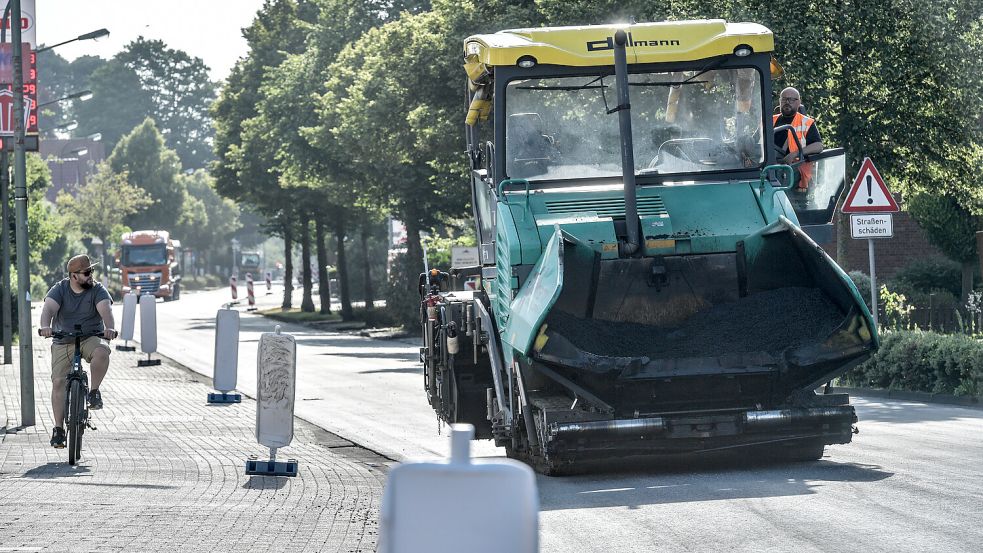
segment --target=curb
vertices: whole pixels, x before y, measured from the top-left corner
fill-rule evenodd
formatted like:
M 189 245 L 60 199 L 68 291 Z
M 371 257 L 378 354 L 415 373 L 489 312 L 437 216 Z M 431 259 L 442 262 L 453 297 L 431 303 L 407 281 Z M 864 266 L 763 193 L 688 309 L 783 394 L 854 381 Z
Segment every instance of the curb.
M 837 393 L 847 393 L 853 396 L 863 396 L 911 401 L 959 406 L 983 410 L 983 403 L 980 398 L 973 396 L 958 396 L 950 394 L 940 394 L 924 392 L 884 389 L 841 387 L 834 386 L 830 390 Z

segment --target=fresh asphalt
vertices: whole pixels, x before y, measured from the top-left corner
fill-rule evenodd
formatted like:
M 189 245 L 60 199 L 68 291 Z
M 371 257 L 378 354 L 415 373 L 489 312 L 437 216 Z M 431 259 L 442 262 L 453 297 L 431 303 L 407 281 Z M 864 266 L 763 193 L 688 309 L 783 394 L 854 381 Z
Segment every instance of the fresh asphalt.
M 542 551 L 978 551 L 983 539 L 983 485 L 979 482 L 983 452 L 983 410 L 870 398 L 853 398 L 861 421 L 853 444 L 829 447 L 821 462 L 793 464 L 755 464 L 753 460 L 678 460 L 656 464 L 619 463 L 600 473 L 562 478 L 538 477 Z M 351 334 L 326 332 L 295 325 L 282 326 L 297 338 L 297 416 L 397 461 L 447 455 L 447 429 L 441 433 L 425 398 L 416 341 L 375 340 Z M 157 304 L 159 353 L 209 377 L 212 373 L 215 311 L 231 299 L 226 289 L 184 294 L 179 302 Z M 276 322 L 247 313 L 243 300 L 239 356 L 239 390 L 251 396 L 255 391 L 256 344 L 261 332 L 272 330 Z M 280 305 L 281 289 L 277 286 L 271 296 L 258 289 L 260 308 Z M 504 452 L 487 442 L 475 442 L 473 450 L 480 456 L 502 456 Z

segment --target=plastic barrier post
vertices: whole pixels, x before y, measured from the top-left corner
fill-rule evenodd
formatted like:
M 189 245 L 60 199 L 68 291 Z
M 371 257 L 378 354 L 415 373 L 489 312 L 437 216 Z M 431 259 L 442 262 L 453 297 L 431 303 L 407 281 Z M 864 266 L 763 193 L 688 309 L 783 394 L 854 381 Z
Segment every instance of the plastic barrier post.
M 220 309 L 217 313 L 215 331 L 215 349 L 213 373 L 213 387 L 221 393 L 208 393 L 208 403 L 241 403 L 241 395 L 237 393 L 228 393 L 235 389 L 237 380 L 238 349 L 239 337 L 239 313 L 231 309 Z
M 125 345 L 117 345 L 115 350 L 122 351 L 136 351 L 135 346 L 129 345 L 129 341 L 133 340 L 137 302 L 137 295 L 132 291 L 123 296 L 123 303 L 122 318 L 119 338 L 125 341 Z
M 456 424 L 452 426 L 450 460 L 401 464 L 390 471 L 381 501 L 379 551 L 386 553 L 440 553 L 449 552 L 490 553 L 494 552 L 533 553 L 538 551 L 538 494 L 532 469 L 520 462 L 508 459 L 470 459 L 470 441 L 475 430 L 468 424 Z M 434 513 L 440 513 L 440 530 L 433 531 Z
M 298 465 L 296 459 L 289 459 L 285 462 L 276 460 L 276 449 L 289 445 L 293 437 L 294 406 L 296 383 L 296 346 L 294 336 L 280 333 L 280 326 L 276 325 L 274 333 L 263 333 L 260 338 L 257 356 L 257 393 L 256 438 L 259 443 L 270 448 L 270 460 L 258 460 L 254 456 L 246 461 L 246 475 L 296 476 Z
M 237 300 L 238 297 L 237 292 L 237 278 L 234 274 L 233 276 L 231 276 L 229 281 L 231 293 L 232 300 L 231 305 L 234 305 L 238 303 Z
M 247 311 L 257 311 L 255 304 L 254 282 L 251 273 L 246 273 L 247 285 L 247 296 L 248 306 Z
M 266 295 L 272 295 L 272 275 L 270 271 L 265 272 Z
M 147 360 L 138 360 L 138 366 L 144 366 L 161 365 L 161 359 L 151 359 L 151 354 L 156 352 L 157 345 L 156 324 L 156 298 L 152 295 L 144 295 L 139 298 L 141 327 L 141 351 L 147 354 Z

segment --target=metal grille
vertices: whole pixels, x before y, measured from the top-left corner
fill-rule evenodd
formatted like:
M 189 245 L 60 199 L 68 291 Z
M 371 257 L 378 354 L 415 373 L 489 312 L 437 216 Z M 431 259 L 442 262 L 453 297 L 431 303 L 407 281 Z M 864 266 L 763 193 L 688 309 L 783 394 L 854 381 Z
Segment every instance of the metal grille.
M 623 198 L 596 199 L 553 200 L 544 202 L 549 214 L 588 212 L 595 212 L 602 217 L 625 218 L 625 203 Z M 637 209 L 639 216 L 667 214 L 663 201 L 661 196 L 650 196 L 646 197 L 639 197 L 637 203 Z

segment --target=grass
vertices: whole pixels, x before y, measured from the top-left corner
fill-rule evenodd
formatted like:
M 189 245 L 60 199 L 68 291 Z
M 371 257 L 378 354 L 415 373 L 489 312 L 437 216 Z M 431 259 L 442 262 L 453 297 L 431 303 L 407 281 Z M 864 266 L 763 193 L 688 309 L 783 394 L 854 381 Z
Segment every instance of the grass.
M 293 308 L 286 310 L 278 307 L 258 311 L 258 313 L 269 318 L 285 322 L 303 323 L 318 322 L 341 322 L 341 315 L 336 313 L 324 314 L 317 311 L 311 312 L 303 312 L 298 308 Z

